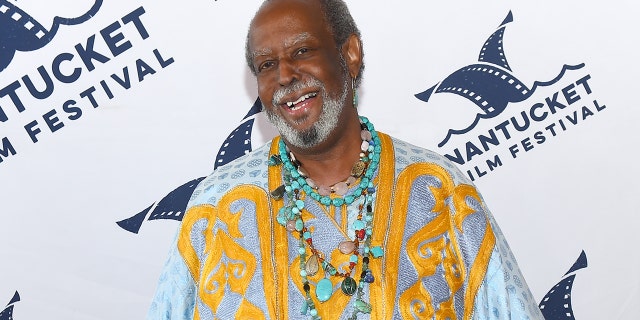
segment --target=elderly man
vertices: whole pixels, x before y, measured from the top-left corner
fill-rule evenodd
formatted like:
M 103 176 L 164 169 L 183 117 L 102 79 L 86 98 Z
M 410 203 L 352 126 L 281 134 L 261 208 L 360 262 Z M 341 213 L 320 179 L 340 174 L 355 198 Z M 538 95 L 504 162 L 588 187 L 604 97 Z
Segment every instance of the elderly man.
M 218 169 L 201 183 L 193 195 L 149 313 L 149 319 L 532 319 L 542 317 L 503 237 L 477 191 L 456 168 L 441 156 L 377 132 L 367 119 L 357 114 L 357 90 L 363 70 L 363 50 L 359 31 L 342 0 L 270 0 L 263 3 L 251 23 L 247 39 L 246 59 L 257 80 L 259 95 L 269 119 L 281 134 L 268 144 Z

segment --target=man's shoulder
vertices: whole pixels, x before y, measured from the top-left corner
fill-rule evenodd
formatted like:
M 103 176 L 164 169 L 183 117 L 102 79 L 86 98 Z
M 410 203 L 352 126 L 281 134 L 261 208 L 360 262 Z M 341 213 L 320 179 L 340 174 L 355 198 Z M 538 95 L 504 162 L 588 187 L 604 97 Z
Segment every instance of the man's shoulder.
M 459 169 L 455 164 L 444 156 L 436 152 L 426 148 L 414 145 L 400 139 L 390 136 L 393 144 L 396 169 L 398 173 L 402 171 L 409 166 L 414 164 L 425 163 L 434 164 L 445 169 L 451 176 L 456 183 L 469 183 L 467 178 Z
M 188 206 L 203 204 L 216 204 L 218 199 L 228 191 L 237 186 L 245 184 L 255 185 L 262 188 L 267 189 L 268 165 L 268 160 L 271 143 L 267 143 L 244 155 L 223 165 L 218 167 L 197 186 L 192 195 Z

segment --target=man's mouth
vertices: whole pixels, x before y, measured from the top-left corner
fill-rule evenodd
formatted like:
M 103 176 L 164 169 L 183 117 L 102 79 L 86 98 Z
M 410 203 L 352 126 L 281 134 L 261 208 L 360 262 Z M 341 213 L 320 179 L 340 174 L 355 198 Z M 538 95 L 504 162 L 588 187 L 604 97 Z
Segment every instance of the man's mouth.
M 308 99 L 316 97 L 319 94 L 316 92 L 312 92 L 304 95 L 299 98 L 295 101 L 289 101 L 284 104 L 285 105 L 291 110 L 296 110 L 300 108 L 301 107 L 301 103 Z

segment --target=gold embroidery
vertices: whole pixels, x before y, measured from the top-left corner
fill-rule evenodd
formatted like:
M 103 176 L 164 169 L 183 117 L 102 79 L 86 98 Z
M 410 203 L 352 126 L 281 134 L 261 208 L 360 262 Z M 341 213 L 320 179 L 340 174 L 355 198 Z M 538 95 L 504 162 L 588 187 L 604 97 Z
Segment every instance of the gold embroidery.
M 273 210 L 266 210 L 257 212 L 259 221 L 266 222 L 258 227 L 260 237 L 264 239 L 270 239 L 270 244 L 261 247 L 264 259 L 265 271 L 265 280 L 270 275 L 269 283 L 265 283 L 265 295 L 274 299 L 267 299 L 268 302 L 274 302 L 269 306 L 272 319 L 289 319 L 288 310 L 288 281 L 289 277 L 288 268 L 288 246 L 286 229 L 281 227 L 274 222 L 274 207 L 276 211 L 283 206 L 283 200 L 275 200 L 272 196 L 270 199 L 270 207 Z M 282 184 L 282 177 L 281 166 L 269 167 L 268 174 L 268 182 L 269 190 L 273 190 Z M 279 136 L 272 140 L 269 156 L 278 154 Z M 271 263 L 266 263 L 269 258 Z
M 467 197 L 473 197 L 480 203 L 479 196 L 473 187 L 468 185 L 455 186 L 451 177 L 445 169 L 435 164 L 418 163 L 409 166 L 399 175 L 393 212 L 407 212 L 408 200 L 411 185 L 419 175 L 431 175 L 441 183 L 440 187 L 430 186 L 435 202 L 433 212 L 439 214 L 432 221 L 413 234 L 407 242 L 406 248 L 409 259 L 416 269 L 419 279 L 435 275 L 438 266 L 442 266 L 446 283 L 449 288 L 451 297 L 434 308 L 427 290 L 420 285 L 421 280 L 400 295 L 399 306 L 401 315 L 406 318 L 420 317 L 434 317 L 438 319 L 457 319 L 454 303 L 454 295 L 463 285 L 466 277 L 469 277 L 468 286 L 464 293 L 465 308 L 463 317 L 467 319 L 471 317 L 475 296 L 482 282 L 494 243 L 493 233 L 487 222 L 484 237 L 475 260 L 472 264 L 471 270 L 466 270 L 462 257 L 462 253 L 457 243 L 455 228 L 462 233 L 462 222 L 476 210 L 467 205 Z M 400 233 L 389 241 L 388 250 L 399 250 L 402 236 Z M 405 225 L 404 215 L 394 215 L 392 225 Z M 448 198 L 452 200 L 455 213 L 451 213 L 447 203 Z M 397 257 L 388 268 L 398 266 Z M 433 310 L 431 315 L 425 314 L 429 310 Z
M 216 312 L 225 292 L 225 288 L 227 284 L 231 286 L 234 281 L 234 275 L 232 271 L 234 260 L 243 258 L 247 259 L 248 252 L 242 252 L 239 257 L 235 254 L 237 250 L 241 250 L 243 248 L 236 244 L 225 232 L 220 230 L 212 238 L 205 241 L 212 243 L 212 247 L 205 261 L 200 279 L 199 292 L 199 298 L 215 312 Z M 237 288 L 236 288 L 231 290 L 238 293 L 245 293 Z M 227 255 L 229 261 L 223 261 L 223 255 Z M 245 274 L 244 270 L 241 270 L 241 274 Z M 208 235 L 211 230 L 206 230 Z
M 256 257 L 233 240 L 243 236 L 239 229 L 239 221 L 243 211 L 231 212 L 230 207 L 233 202 L 239 199 L 248 199 L 254 201 L 257 211 L 269 211 L 265 192 L 256 186 L 242 185 L 231 190 L 221 198 L 217 208 L 210 205 L 203 205 L 190 208 L 184 218 L 183 225 L 178 241 L 178 247 L 194 279 L 198 285 L 198 295 L 202 302 L 210 308 L 215 313 L 223 299 L 227 285 L 229 290 L 244 296 L 255 273 L 257 266 Z M 204 232 L 205 246 L 203 253 L 204 261 L 200 261 L 191 240 L 191 233 L 196 222 L 200 221 L 205 218 L 208 222 Z M 245 299 L 243 299 L 235 316 L 243 319 L 265 319 L 264 312 Z M 227 232 L 221 228 L 214 228 L 218 224 L 225 224 Z M 269 238 L 261 238 L 261 243 L 269 242 Z M 198 309 L 193 317 L 198 317 Z M 268 275 L 263 278 L 268 279 Z
M 447 228 L 447 223 L 443 221 L 447 218 L 449 211 L 445 201 L 453 189 L 453 182 L 446 170 L 437 165 L 429 163 L 419 163 L 410 165 L 400 173 L 395 191 L 395 201 L 392 212 L 391 225 L 399 227 L 391 231 L 396 233 L 390 234 L 386 252 L 401 252 L 404 228 L 406 224 L 406 216 L 411 189 L 416 177 L 423 175 L 433 176 L 441 182 L 440 188 L 433 186 L 429 187 L 433 194 L 435 202 L 433 210 L 445 218 L 437 219 L 424 226 L 409 239 L 406 248 L 408 255 L 414 266 L 422 265 L 426 267 L 433 265 L 423 261 L 418 252 L 418 244 L 422 243 L 421 239 L 429 239 L 423 232 L 428 232 L 435 227 L 439 226 L 440 231 Z M 401 293 L 400 300 L 406 302 L 399 305 L 399 309 L 402 316 L 408 319 L 412 317 L 412 306 L 410 302 L 416 300 L 415 294 L 421 292 L 426 293 L 426 290 L 414 290 Z M 400 254 L 394 255 L 388 255 L 386 267 L 387 273 L 398 274 Z M 389 283 L 386 296 L 392 298 L 396 293 L 396 285 Z M 419 280 L 427 275 L 428 269 L 419 271 L 418 276 Z M 423 297 L 423 301 L 431 301 L 428 295 Z M 439 253 L 437 248 L 432 250 L 432 255 Z
M 378 176 L 373 180 L 377 189 L 374 210 L 373 232 L 372 236 L 371 247 L 382 246 L 387 250 L 385 241 L 388 233 L 391 214 L 391 209 L 395 175 L 395 164 L 393 144 L 390 137 L 388 135 L 378 132 L 382 148 L 380 162 L 385 164 L 379 166 Z M 389 270 L 387 260 L 388 255 L 384 255 L 382 259 L 370 259 L 369 267 L 376 278 L 374 283 L 369 286 L 370 292 L 370 302 L 374 307 L 371 314 L 371 319 L 391 319 L 393 312 L 392 306 L 395 304 L 395 293 L 397 274 L 397 268 Z
M 433 309 L 431 299 L 424 285 L 421 281 L 418 281 L 405 291 L 405 293 L 399 299 L 399 304 L 402 306 L 407 306 L 407 311 L 411 317 L 406 319 L 433 319 L 434 310 Z
M 198 280 L 200 277 L 200 262 L 195 250 L 192 245 L 191 240 L 191 233 L 195 223 L 203 219 L 210 223 L 209 218 L 215 217 L 217 211 L 216 208 L 210 205 L 203 205 L 199 206 L 195 206 L 189 209 L 183 218 L 182 224 L 182 228 L 179 235 L 177 244 L 178 249 L 184 260 L 194 280 Z M 207 250 L 205 247 L 205 253 Z
M 464 319 L 471 319 L 477 291 L 481 285 L 486 273 L 487 268 L 495 243 L 495 236 L 487 218 L 485 218 L 486 223 L 485 232 L 478 253 L 469 273 L 468 287 L 465 293 L 464 299 L 464 303 L 466 307 L 464 311 Z M 456 212 L 455 221 L 457 229 L 462 231 L 462 223 L 467 216 L 475 212 L 474 209 L 467 205 L 467 198 L 472 196 L 479 204 L 483 204 L 477 191 L 473 186 L 467 185 L 458 185 L 454 191 L 453 202 Z
M 262 311 L 258 308 L 250 303 L 246 300 L 242 300 L 238 313 L 237 312 L 234 319 L 247 320 L 265 320 L 266 318 Z

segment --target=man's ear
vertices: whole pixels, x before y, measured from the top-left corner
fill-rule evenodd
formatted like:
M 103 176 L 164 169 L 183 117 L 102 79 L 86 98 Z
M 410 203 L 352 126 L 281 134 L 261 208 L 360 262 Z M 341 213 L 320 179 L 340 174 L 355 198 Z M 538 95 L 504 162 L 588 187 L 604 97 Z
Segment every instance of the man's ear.
M 346 61 L 347 67 L 352 78 L 355 79 L 358 75 L 361 69 L 363 60 L 362 44 L 360 38 L 355 34 L 351 34 L 342 46 L 342 54 Z

